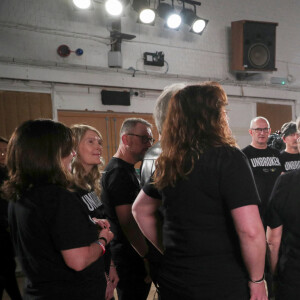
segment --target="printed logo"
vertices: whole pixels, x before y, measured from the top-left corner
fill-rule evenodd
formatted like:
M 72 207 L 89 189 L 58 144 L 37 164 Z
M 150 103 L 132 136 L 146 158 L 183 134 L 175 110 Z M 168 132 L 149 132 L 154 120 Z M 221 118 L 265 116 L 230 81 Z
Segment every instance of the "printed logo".
M 259 158 L 254 158 L 250 159 L 251 163 L 253 168 L 258 167 L 268 167 L 281 166 L 279 159 L 280 158 L 274 157 L 257 157 Z
M 292 170 L 299 169 L 300 167 L 300 161 L 287 161 L 289 162 L 285 162 L 285 170 L 290 171 L 288 170 Z
M 81 197 L 83 201 L 87 206 L 87 208 L 91 211 L 93 211 L 102 205 L 102 203 L 98 196 L 97 196 L 95 192 L 91 192 Z

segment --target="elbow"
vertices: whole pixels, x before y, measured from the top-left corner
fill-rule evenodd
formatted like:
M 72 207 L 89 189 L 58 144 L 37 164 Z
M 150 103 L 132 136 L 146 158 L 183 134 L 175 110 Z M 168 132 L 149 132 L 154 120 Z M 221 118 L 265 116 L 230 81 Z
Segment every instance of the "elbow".
M 83 261 L 77 261 L 76 263 L 68 264 L 67 263 L 68 267 L 77 272 L 83 271 L 87 266 L 85 262 Z
M 252 241 L 259 240 L 263 240 L 264 243 L 266 243 L 265 232 L 262 226 L 255 226 L 252 228 L 247 228 L 249 229 L 241 233 L 241 237 L 242 236 L 247 239 Z
M 136 201 L 135 201 L 132 206 L 132 214 L 135 220 L 137 220 L 139 212 L 139 206 Z

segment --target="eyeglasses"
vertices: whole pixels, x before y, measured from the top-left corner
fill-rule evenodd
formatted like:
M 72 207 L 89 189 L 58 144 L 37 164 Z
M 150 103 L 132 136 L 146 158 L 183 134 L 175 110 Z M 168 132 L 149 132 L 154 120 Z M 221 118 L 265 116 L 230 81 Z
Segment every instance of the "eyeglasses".
M 262 132 L 267 133 L 268 132 L 270 128 L 251 128 L 251 130 L 255 131 L 257 133 L 258 132 Z
M 147 144 L 148 142 L 152 145 L 155 141 L 156 140 L 151 137 L 149 137 L 145 135 L 139 135 L 131 133 L 127 133 L 127 135 L 135 136 L 140 137 L 143 144 Z

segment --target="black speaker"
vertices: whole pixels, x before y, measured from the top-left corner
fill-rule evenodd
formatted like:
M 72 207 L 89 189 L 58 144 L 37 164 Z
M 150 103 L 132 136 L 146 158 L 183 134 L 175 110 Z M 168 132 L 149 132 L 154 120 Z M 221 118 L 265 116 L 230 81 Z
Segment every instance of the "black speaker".
M 101 96 L 102 104 L 105 105 L 115 105 L 130 106 L 130 92 L 124 91 L 114 91 L 102 90 L 101 92 Z
M 233 71 L 276 71 L 275 63 L 276 45 L 276 27 L 278 23 L 242 20 L 240 21 L 236 21 L 231 23 L 232 54 L 231 67 Z

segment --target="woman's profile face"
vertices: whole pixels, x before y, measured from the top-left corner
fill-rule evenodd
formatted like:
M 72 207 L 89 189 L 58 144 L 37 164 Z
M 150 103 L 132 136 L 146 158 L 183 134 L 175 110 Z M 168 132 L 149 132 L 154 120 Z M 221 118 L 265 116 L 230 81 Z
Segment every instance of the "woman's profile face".
M 88 130 L 84 135 L 80 142 L 78 146 L 78 157 L 80 162 L 86 171 L 89 172 L 95 164 L 96 165 L 97 165 L 101 163 L 101 157 L 103 148 L 102 145 L 102 138 L 100 138 L 96 132 L 91 130 Z

